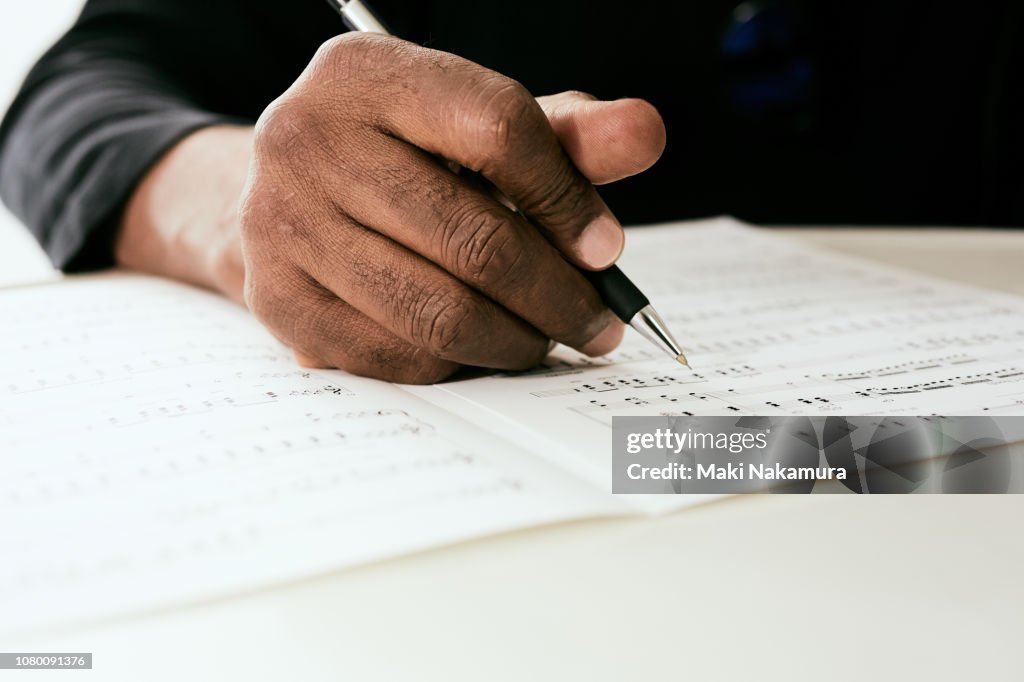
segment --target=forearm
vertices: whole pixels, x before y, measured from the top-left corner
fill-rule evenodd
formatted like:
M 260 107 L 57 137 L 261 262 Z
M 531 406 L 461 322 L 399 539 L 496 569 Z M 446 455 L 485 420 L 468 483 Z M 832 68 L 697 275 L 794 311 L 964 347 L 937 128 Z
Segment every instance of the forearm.
M 238 226 L 238 201 L 247 179 L 253 128 L 238 126 L 217 126 L 195 131 L 169 150 L 143 178 L 132 195 L 125 209 L 115 244 L 115 256 L 119 264 L 140 271 L 175 279 L 218 291 L 241 302 L 244 280 Z
M 250 6 L 273 7 L 273 2 L 202 2 L 198 0 L 88 0 L 76 24 L 42 57 L 25 80 L 0 127 L 0 198 L 34 234 L 57 267 L 72 272 L 109 267 L 115 263 L 114 245 L 128 201 L 158 160 L 177 156 L 168 152 L 189 135 L 212 126 L 246 126 L 292 81 L 307 59 L 308 48 L 282 43 L 265 50 L 264 10 L 247 11 Z M 228 154 L 205 165 L 227 164 Z

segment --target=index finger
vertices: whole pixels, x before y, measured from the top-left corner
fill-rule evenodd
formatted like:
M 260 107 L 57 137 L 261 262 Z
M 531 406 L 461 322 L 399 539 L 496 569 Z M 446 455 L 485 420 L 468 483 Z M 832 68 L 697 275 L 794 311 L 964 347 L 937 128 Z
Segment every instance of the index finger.
M 547 232 L 551 241 L 575 264 L 594 271 L 606 268 L 617 260 L 625 243 L 621 225 L 587 179 L 576 169 L 560 145 L 548 119 L 534 97 L 518 82 L 451 54 L 431 50 L 379 36 L 362 35 L 359 40 L 375 41 L 406 75 L 386 93 L 392 103 L 381 114 L 380 124 L 388 132 L 410 143 L 482 174 L 512 200 L 516 207 Z M 382 83 L 375 78 L 372 86 L 380 88 Z

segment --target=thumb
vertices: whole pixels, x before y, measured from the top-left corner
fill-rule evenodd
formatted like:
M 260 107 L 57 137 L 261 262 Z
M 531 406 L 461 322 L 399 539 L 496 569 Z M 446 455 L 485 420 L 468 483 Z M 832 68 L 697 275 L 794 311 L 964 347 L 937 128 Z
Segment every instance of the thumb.
M 660 157 L 666 145 L 666 132 L 661 116 L 652 104 L 640 99 L 623 99 L 611 101 L 600 101 L 590 95 L 576 91 L 569 91 L 554 95 L 537 98 L 563 148 L 581 173 L 595 184 L 606 184 L 632 176 L 650 168 Z

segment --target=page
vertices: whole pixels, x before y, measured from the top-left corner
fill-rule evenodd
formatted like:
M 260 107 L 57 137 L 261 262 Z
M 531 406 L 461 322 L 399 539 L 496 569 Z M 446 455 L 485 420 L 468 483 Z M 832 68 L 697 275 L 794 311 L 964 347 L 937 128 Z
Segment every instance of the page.
M 565 348 L 557 349 L 539 370 L 445 384 L 429 389 L 437 402 L 552 458 L 606 490 L 610 487 L 611 423 L 612 415 L 917 415 L 1024 414 L 1024 300 L 934 279 L 821 250 L 725 218 L 713 221 L 630 229 L 621 266 L 651 300 L 684 347 L 693 369 L 683 368 L 630 329 L 621 348 L 606 358 L 590 359 Z M 664 496 L 657 506 L 686 504 L 687 500 Z
M 524 526 L 625 510 L 611 499 L 515 447 L 393 386 L 336 372 L 299 370 L 290 356 L 246 311 L 209 293 L 142 276 L 112 276 L 1 292 L 0 385 L 0 631 L 162 606 L 250 589 L 426 547 Z

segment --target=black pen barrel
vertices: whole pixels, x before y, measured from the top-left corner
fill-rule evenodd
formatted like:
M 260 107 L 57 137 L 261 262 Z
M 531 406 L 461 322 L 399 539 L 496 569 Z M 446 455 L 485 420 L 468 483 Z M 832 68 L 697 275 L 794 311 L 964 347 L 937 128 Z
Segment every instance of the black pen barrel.
M 583 273 L 591 283 L 611 310 L 624 322 L 628 324 L 639 311 L 649 305 L 649 300 L 640 290 L 618 267 L 614 265 L 602 271 L 584 271 Z

